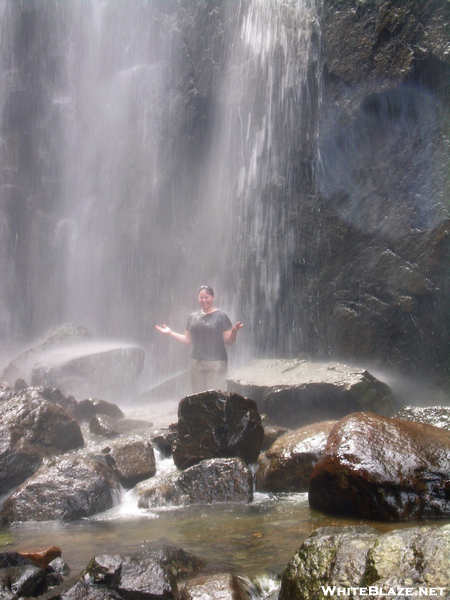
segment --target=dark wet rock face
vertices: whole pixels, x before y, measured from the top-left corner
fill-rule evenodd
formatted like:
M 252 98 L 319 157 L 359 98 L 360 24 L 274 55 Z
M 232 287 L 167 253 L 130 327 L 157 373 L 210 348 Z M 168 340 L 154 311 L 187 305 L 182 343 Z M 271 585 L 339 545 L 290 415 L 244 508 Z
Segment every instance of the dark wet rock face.
M 84 440 L 78 423 L 59 406 L 45 400 L 42 395 L 39 388 L 28 388 L 24 391 L 19 393 L 11 400 L 0 404 L 1 426 L 13 430 L 16 438 L 24 438 L 39 451 L 46 455 L 73 450 L 83 446 Z
M 194 576 L 204 567 L 202 561 L 178 548 L 170 546 L 155 546 L 146 548 L 136 554 L 123 556 L 119 555 L 104 555 L 98 556 L 91 560 L 79 582 L 60 597 L 65 600 L 92 599 L 101 600 L 120 599 L 179 600 L 177 577 Z
M 324 597 L 321 586 L 342 587 L 340 588 L 377 586 L 386 592 L 391 588 L 406 587 L 414 589 L 413 596 L 418 596 L 418 588 L 447 588 L 450 569 L 450 527 L 426 527 L 405 529 L 382 534 L 372 528 L 363 526 L 327 527 L 316 530 L 301 546 L 283 572 L 279 600 L 313 600 Z
M 78 405 L 75 417 L 79 421 L 89 421 L 97 414 L 107 415 L 116 419 L 123 419 L 125 416 L 121 409 L 116 405 L 101 399 L 95 399 L 87 398 L 79 402 Z
M 261 448 L 264 436 L 264 431 L 259 413 L 255 402 L 237 394 L 215 391 L 208 391 L 200 394 L 188 396 L 179 402 L 178 413 L 177 438 L 173 446 L 173 458 L 176 466 L 182 470 L 203 460 L 213 458 L 240 457 L 248 463 L 256 462 Z
M 57 571 L 57 565 L 41 564 L 36 564 L 41 561 L 31 560 L 21 554 L 13 552 L 0 552 L 0 598 L 7 600 L 13 600 L 19 597 L 37 597 L 44 593 L 51 587 L 59 585 L 63 579 L 62 574 Z
M 165 506 L 179 506 L 193 504 L 204 504 L 230 502 L 240 502 L 249 503 L 253 498 L 253 478 L 250 470 L 243 459 L 236 458 L 234 459 L 212 459 L 204 461 L 172 476 L 165 477 L 157 481 L 143 482 L 136 487 L 139 508 L 145 508 Z
M 117 477 L 112 469 L 98 461 L 89 458 L 73 457 L 67 457 L 52 460 L 42 467 L 10 496 L 0 511 L 0 518 L 3 523 L 10 523 L 16 521 L 74 520 L 104 511 L 112 507 L 118 495 L 120 487 Z
M 8 398 L 0 402 L 0 493 L 4 493 L 21 483 L 35 472 L 42 462 L 44 456 L 48 456 L 79 448 L 85 443 L 78 423 L 59 406 L 45 399 L 42 394 L 40 388 L 30 388 L 10 394 L 12 388 L 2 388 Z
M 395 409 L 395 399 L 388 385 L 377 379 L 366 370 L 337 363 L 321 363 L 298 359 L 265 359 L 254 361 L 233 373 L 227 381 L 229 389 L 255 400 L 260 408 L 274 423 L 291 429 L 324 420 L 338 419 L 348 414 L 362 410 L 368 410 L 382 414 L 392 415 Z
M 325 448 L 328 436 L 336 421 L 328 421 L 309 426 L 287 433 L 276 440 L 268 450 L 259 458 L 255 478 L 256 490 L 276 493 L 285 492 L 307 492 L 309 487 L 309 481 L 314 466 L 319 459 Z
M 337 423 L 331 432 L 324 453 L 312 471 L 309 493 L 309 501 L 312 508 L 333 514 L 389 521 L 450 516 L 450 432 L 425 424 L 387 418 L 369 413 L 359 413 L 346 417 Z

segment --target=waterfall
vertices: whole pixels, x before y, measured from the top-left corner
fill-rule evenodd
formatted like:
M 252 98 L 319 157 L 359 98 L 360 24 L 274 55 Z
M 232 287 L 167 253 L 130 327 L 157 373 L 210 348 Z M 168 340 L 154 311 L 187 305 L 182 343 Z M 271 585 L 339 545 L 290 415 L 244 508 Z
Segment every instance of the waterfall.
M 2 203 L 0 207 L 0 275 L 7 284 L 0 292 L 0 336 L 7 342 L 41 335 L 50 327 L 66 321 L 79 321 L 100 334 L 134 340 L 153 350 L 155 378 L 185 359 L 183 350 L 165 347 L 154 339 L 154 323 L 167 322 L 176 330 L 183 330 L 187 314 L 196 308 L 196 288 L 205 282 L 216 288 L 217 302 L 235 320 L 243 320 L 246 328 L 236 361 L 257 354 L 293 351 L 292 318 L 287 299 L 292 292 L 291 272 L 297 232 L 296 205 L 312 184 L 315 126 L 320 86 L 318 4 L 313 0 L 252 0 L 233 3 L 218 0 L 211 2 L 79 0 L 15 3 L 1 0 L 2 37 L 1 144 Z

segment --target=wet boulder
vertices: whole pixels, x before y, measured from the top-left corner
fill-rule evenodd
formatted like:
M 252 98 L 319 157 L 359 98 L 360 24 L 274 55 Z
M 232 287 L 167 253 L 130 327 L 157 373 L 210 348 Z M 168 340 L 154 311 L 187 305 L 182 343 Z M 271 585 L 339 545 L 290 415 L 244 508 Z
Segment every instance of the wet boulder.
M 205 504 L 229 502 L 240 502 L 249 503 L 253 498 L 253 478 L 250 470 L 243 459 L 236 458 L 232 459 L 214 459 L 206 460 L 181 472 L 155 480 L 143 482 L 136 487 L 138 498 L 138 507 L 147 508 L 165 506 L 177 506 L 195 504 Z
M 258 459 L 264 436 L 264 431 L 259 413 L 255 402 L 237 394 L 217 391 L 208 391 L 198 394 L 187 396 L 179 402 L 178 413 L 177 438 L 173 445 L 173 458 L 176 466 L 180 469 L 185 469 L 204 460 L 212 458 L 219 458 L 240 457 L 248 463 L 254 463 Z
M 304 542 L 282 573 L 279 600 L 314 600 L 325 597 L 323 587 L 330 587 L 329 596 L 338 595 L 337 588 L 346 591 L 345 596 L 351 595 L 349 588 L 361 588 L 359 595 L 370 595 L 368 586 L 376 586 L 375 596 L 384 595 L 396 596 L 395 591 L 389 592 L 400 587 L 413 588 L 412 596 L 419 596 L 419 589 L 425 589 L 428 593 L 432 587 L 438 596 L 436 588 L 448 586 L 450 567 L 450 525 L 440 527 L 427 527 L 404 529 L 381 534 L 374 529 L 366 526 L 334 527 L 319 528 Z M 382 594 L 377 590 L 384 590 Z
M 261 415 L 264 429 L 264 437 L 262 446 L 260 451 L 267 451 L 272 445 L 276 440 L 288 432 L 288 429 L 274 424 L 268 423 L 265 415 Z
M 448 430 L 450 430 L 450 408 L 442 406 L 421 407 L 405 406 L 396 414 L 396 418 L 404 419 L 409 421 L 425 423 Z
M 254 597 L 250 592 L 247 582 L 235 575 L 227 574 L 215 574 L 198 577 L 186 583 L 181 590 L 181 600 L 205 600 L 210 599 L 231 600 L 249 600 Z
M 32 369 L 47 352 L 51 352 L 55 350 L 61 350 L 66 347 L 94 340 L 94 334 L 87 328 L 81 324 L 73 323 L 69 323 L 50 331 L 46 338 L 37 343 L 33 346 L 23 351 L 6 366 L 1 375 L 1 378 L 11 383 L 19 379 L 30 381 Z
M 44 569 L 31 564 L 26 566 L 11 567 L 6 569 L 0 569 L 0 597 L 7 599 L 15 599 L 21 597 L 36 597 L 46 592 L 48 588 L 47 583 L 47 575 Z
M 109 449 L 108 457 L 123 487 L 129 489 L 133 487 L 140 482 L 154 476 L 156 472 L 156 467 L 155 456 L 152 444 L 148 441 L 142 440 L 130 440 L 120 444 L 115 445 Z
M 84 440 L 78 423 L 64 410 L 60 406 L 46 400 L 42 394 L 40 388 L 28 388 L 22 392 L 15 395 L 11 400 L 0 403 L 0 413 L 1 423 L 0 427 L 4 430 L 13 431 L 16 439 L 24 438 L 40 452 L 47 456 L 52 454 L 76 449 L 83 446 Z
M 70 456 L 51 460 L 43 466 L 8 498 L 0 511 L 0 520 L 3 524 L 20 521 L 75 520 L 102 512 L 112 507 L 119 495 L 120 485 L 116 475 L 108 466 L 100 462 L 89 458 Z
M 61 596 L 65 600 L 101 600 L 136 598 L 159 600 L 176 600 L 180 598 L 178 590 L 177 577 L 192 576 L 198 573 L 204 566 L 202 561 L 178 548 L 170 546 L 155 546 L 145 548 L 141 551 L 133 555 L 104 555 L 98 556 L 91 560 L 81 579 Z
M 57 388 L 46 388 L 41 386 L 33 389 L 38 389 L 40 394 L 43 398 L 60 406 L 69 414 L 73 417 L 79 422 L 78 413 L 78 403 L 74 397 L 70 395 L 66 396 Z
M 21 553 L 13 552 L 0 552 L 0 597 L 13 600 L 19 597 L 35 597 L 47 591 L 54 581 L 60 582 L 61 578 L 54 578 L 52 574 L 53 568 L 45 569 L 36 564 Z
M 106 401 L 101 399 L 94 399 L 88 398 L 80 401 L 78 404 L 75 417 L 79 421 L 85 421 L 90 422 L 95 415 L 99 414 L 106 415 L 119 420 L 125 418 L 125 416 L 121 409 L 115 404 Z
M 314 466 L 319 459 L 325 448 L 328 436 L 336 421 L 326 421 L 312 425 L 309 425 L 297 430 L 287 433 L 276 440 L 269 449 L 259 457 L 255 478 L 256 490 L 276 493 L 285 492 L 308 492 L 310 477 Z
M 82 398 L 97 397 L 118 398 L 135 393 L 136 382 L 142 371 L 146 354 L 143 349 L 129 344 L 119 344 L 111 341 L 97 340 L 91 332 L 80 324 L 68 324 L 50 332 L 47 338 L 16 357 L 3 371 L 2 378 L 10 383 L 18 378 L 23 378 L 33 385 L 60 389 L 63 394 Z
M 90 422 L 89 427 L 90 432 L 100 436 L 110 438 L 125 434 L 136 432 L 143 432 L 148 430 L 152 427 L 152 423 L 144 421 L 132 419 L 118 419 L 105 414 L 96 414 Z
M 396 401 L 388 385 L 377 379 L 366 370 L 337 363 L 320 363 L 297 359 L 263 359 L 253 361 L 248 365 L 234 372 L 227 380 L 227 388 L 232 391 L 255 400 L 261 412 L 267 415 L 274 423 L 291 429 L 324 420 L 337 420 L 348 414 L 363 410 L 392 416 L 395 411 Z
M 391 521 L 450 516 L 450 432 L 430 425 L 376 415 L 371 413 L 358 413 L 344 418 L 335 425 L 330 434 L 323 455 L 316 464 L 311 475 L 309 494 L 309 503 L 312 508 L 331 514 L 386 521 Z
M 157 448 L 163 457 L 166 458 L 172 455 L 172 448 L 176 440 L 177 436 L 177 423 L 172 423 L 167 427 L 162 429 L 152 438 L 152 442 Z
M 61 453 L 81 447 L 84 443 L 82 432 L 77 422 L 59 406 L 44 399 L 40 393 L 39 389 L 28 388 L 22 392 L 17 393 L 8 400 L 0 402 L 0 494 L 7 492 L 24 481 L 35 472 L 42 463 L 43 457 Z

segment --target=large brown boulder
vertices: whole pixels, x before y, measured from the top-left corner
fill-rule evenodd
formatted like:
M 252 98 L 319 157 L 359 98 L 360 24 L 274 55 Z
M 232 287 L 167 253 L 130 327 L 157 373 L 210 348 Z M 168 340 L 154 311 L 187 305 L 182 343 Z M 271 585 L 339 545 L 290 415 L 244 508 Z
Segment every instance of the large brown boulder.
M 176 466 L 181 469 L 185 469 L 206 459 L 215 458 L 240 457 L 248 463 L 255 463 L 260 452 L 264 436 L 264 431 L 259 413 L 255 402 L 237 394 L 217 391 L 208 391 L 199 394 L 188 396 L 180 401 L 178 409 L 178 415 L 177 438 L 173 446 L 173 458 Z
M 319 459 L 325 448 L 328 436 L 336 421 L 325 421 L 313 425 L 309 425 L 297 430 L 287 433 L 276 440 L 269 449 L 259 457 L 257 470 L 255 476 L 256 490 L 276 493 L 285 492 L 308 492 L 309 480 L 314 466 Z
M 70 456 L 52 460 L 43 466 L 11 495 L 0 510 L 0 519 L 3 524 L 19 521 L 73 520 L 93 515 L 111 508 L 118 497 L 120 485 L 116 475 L 113 470 L 101 462 L 89 458 Z
M 387 521 L 450 516 L 450 432 L 430 425 L 385 417 L 369 413 L 357 413 L 340 420 L 331 431 L 324 453 L 313 469 L 310 482 L 309 497 L 310 507 L 327 513 Z

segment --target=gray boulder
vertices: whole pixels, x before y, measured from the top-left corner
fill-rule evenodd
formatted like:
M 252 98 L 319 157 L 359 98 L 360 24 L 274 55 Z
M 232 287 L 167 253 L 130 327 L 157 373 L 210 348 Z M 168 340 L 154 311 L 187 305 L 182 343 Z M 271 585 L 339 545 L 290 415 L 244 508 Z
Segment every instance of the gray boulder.
M 434 593 L 448 599 L 448 594 L 440 594 L 436 588 L 447 588 L 450 574 L 450 526 L 426 527 L 405 529 L 382 534 L 367 526 L 335 527 L 319 528 L 303 543 L 283 572 L 279 600 L 321 600 L 328 596 L 324 592 L 323 587 L 333 589 L 335 594 L 338 588 L 349 590 L 346 595 L 351 595 L 350 588 L 362 588 L 363 592 L 356 594 L 371 597 L 368 586 L 375 586 L 378 590 L 382 589 L 385 595 L 392 590 L 391 596 L 396 596 L 395 591 L 400 587 L 413 589 L 412 593 L 405 596 L 410 598 L 419 596 L 419 589 L 425 589 L 427 594 L 433 587 Z
M 43 466 L 8 498 L 0 511 L 0 519 L 3 524 L 19 521 L 73 520 L 93 515 L 111 508 L 118 498 L 120 488 L 120 484 L 114 471 L 101 462 L 88 458 L 70 456 L 53 460 Z
M 323 420 L 339 419 L 348 414 L 363 410 L 389 415 L 395 413 L 395 399 L 388 385 L 374 377 L 367 370 L 336 363 L 320 363 L 297 359 L 262 359 L 253 361 L 248 365 L 234 372 L 227 380 L 228 389 L 255 400 L 261 412 L 265 413 L 275 423 L 292 429 Z
M 217 458 L 240 457 L 248 463 L 256 462 L 260 452 L 264 436 L 264 431 L 259 413 L 255 402 L 236 394 L 217 391 L 208 391 L 199 394 L 188 396 L 180 401 L 178 409 L 177 437 L 173 445 L 173 458 L 176 466 L 180 469 L 185 469 L 206 459 Z
M 336 421 L 327 421 L 312 425 L 287 433 L 276 440 L 268 450 L 259 457 L 257 469 L 255 473 L 255 480 L 256 490 L 276 493 L 285 492 L 308 492 L 310 477 L 314 466 L 319 459 L 325 448 L 328 436 Z
M 309 491 L 309 503 L 312 508 L 331 514 L 349 515 L 362 518 L 390 521 L 450 516 L 450 432 L 430 425 L 398 419 L 384 417 L 370 413 L 357 413 L 346 417 L 336 424 L 329 435 L 326 447 L 311 475 Z
M 116 555 L 104 555 L 98 556 L 91 560 L 80 580 L 72 587 L 57 597 L 63 600 L 109 600 L 113 599 L 122 600 L 133 599 L 170 600 L 179 600 L 177 578 L 196 575 L 204 566 L 203 562 L 196 557 L 178 548 L 170 546 L 149 546 L 136 554 L 124 556 Z
M 4 369 L 2 377 L 5 381 L 12 382 L 19 378 L 31 381 L 32 385 L 59 389 L 64 394 L 82 398 L 95 397 L 120 398 L 135 393 L 135 385 L 144 365 L 145 353 L 141 348 L 127 344 L 120 344 L 95 339 L 92 333 L 82 326 L 75 324 L 71 324 L 52 331 L 45 340 L 21 354 Z
M 177 506 L 195 504 L 203 504 L 229 502 L 240 502 L 249 503 L 253 498 L 253 480 L 251 472 L 247 465 L 242 459 L 236 458 L 232 459 L 216 459 L 206 460 L 183 471 L 161 479 L 148 482 L 143 482 L 136 487 L 138 498 L 138 507 L 147 508 L 165 506 Z

